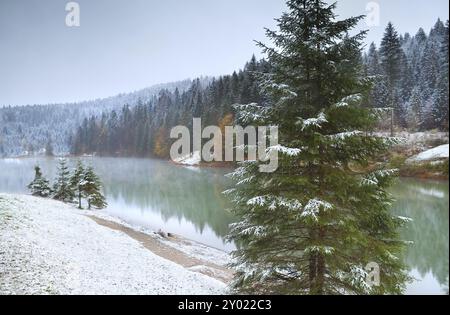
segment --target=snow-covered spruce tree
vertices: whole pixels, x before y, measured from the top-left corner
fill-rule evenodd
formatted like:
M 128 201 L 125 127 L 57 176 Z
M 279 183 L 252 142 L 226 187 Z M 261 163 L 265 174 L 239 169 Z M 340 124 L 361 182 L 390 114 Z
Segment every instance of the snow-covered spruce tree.
M 105 198 L 101 191 L 102 187 L 99 177 L 95 173 L 92 167 L 90 166 L 86 168 L 82 184 L 83 188 L 83 193 L 87 200 L 88 204 L 88 209 L 91 209 L 91 206 L 101 209 L 106 207 L 107 203 Z
M 432 111 L 431 111 L 433 119 L 434 125 L 437 126 L 440 130 L 445 131 L 449 131 L 449 89 L 448 80 L 442 79 L 438 83 L 434 96 L 434 101 Z
M 440 45 L 439 70 L 439 77 L 437 82 L 437 86 L 435 92 L 434 99 L 435 101 L 433 105 L 432 114 L 435 125 L 441 130 L 448 131 L 449 129 L 449 41 L 449 24 L 448 20 L 443 28 L 442 33 L 443 33 Z
M 418 131 L 422 130 L 423 120 L 423 115 L 422 108 L 423 110 L 422 100 L 418 88 L 417 88 L 412 91 L 412 93 L 406 117 L 407 121 L 408 128 L 412 131 Z
M 59 161 L 57 177 L 54 184 L 53 191 L 53 198 L 65 202 L 72 202 L 74 198 L 74 193 L 70 186 L 70 172 L 68 168 L 66 159 L 61 158 Z
M 386 28 L 380 47 L 381 64 L 388 83 L 389 99 L 389 107 L 394 107 L 395 113 L 396 123 L 400 125 L 404 125 L 403 110 L 401 100 L 399 96 L 401 95 L 400 86 L 402 75 L 402 68 L 404 68 L 405 59 L 403 51 L 402 51 L 400 39 L 396 30 L 391 22 L 389 22 Z
M 82 162 L 79 160 L 77 163 L 76 167 L 73 172 L 72 176 L 70 178 L 70 187 L 74 193 L 74 194 L 78 200 L 78 208 L 82 210 L 82 203 L 81 205 L 82 200 L 83 192 L 85 188 L 85 183 L 84 179 L 85 173 L 84 167 Z
M 33 196 L 45 197 L 49 197 L 51 195 L 52 191 L 50 187 L 49 182 L 43 175 L 39 166 L 37 164 L 34 169 L 35 169 L 35 177 L 33 181 L 27 186 Z
M 389 96 L 387 79 L 383 74 L 383 70 L 380 63 L 379 56 L 378 52 L 374 43 L 372 43 L 369 48 L 366 58 L 365 62 L 366 68 L 366 74 L 372 78 L 373 82 L 373 87 L 369 95 L 368 100 L 369 106 L 377 108 L 384 108 L 390 106 L 390 101 Z
M 336 22 L 334 12 L 335 7 L 319 0 L 291 0 L 287 2 L 289 10 L 278 21 L 279 31 L 267 30 L 267 35 L 274 42 L 274 47 L 262 46 L 273 69 L 271 73 L 261 74 L 263 86 L 272 100 L 263 106 L 247 105 L 238 107 L 238 121 L 260 125 L 279 125 L 279 145 L 267 149 L 279 152 L 279 167 L 274 173 L 263 173 L 258 170 L 262 162 L 254 161 L 243 162 L 230 176 L 236 181 L 235 187 L 225 192 L 234 203 L 233 211 L 241 220 L 232 225 L 229 238 L 237 243 L 238 249 L 233 252 L 233 266 L 236 271 L 233 286 L 238 292 L 279 294 L 397 294 L 402 292 L 407 276 L 399 255 L 405 244 L 398 239 L 397 228 L 407 220 L 392 216 L 390 210 L 392 200 L 387 190 L 396 172 L 385 168 L 378 158 L 385 152 L 392 140 L 372 136 L 370 132 L 376 120 L 369 110 L 359 106 L 364 94 L 368 92 L 368 83 L 362 76 L 359 58 L 362 33 L 348 38 L 348 33 L 363 17 L 355 17 Z M 380 286 L 370 286 L 366 281 L 366 268 L 368 263 L 377 263 L 380 268 Z

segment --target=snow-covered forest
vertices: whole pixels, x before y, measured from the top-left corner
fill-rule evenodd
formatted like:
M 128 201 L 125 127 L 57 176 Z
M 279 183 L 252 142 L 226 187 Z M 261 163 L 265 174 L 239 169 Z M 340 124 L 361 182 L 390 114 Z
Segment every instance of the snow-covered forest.
M 254 75 L 255 72 L 264 72 L 271 66 L 264 60 L 257 62 L 254 57 L 242 70 L 229 76 L 224 76 L 214 80 L 206 87 L 195 80 L 189 89 L 183 93 L 164 90 L 155 98 L 134 108 L 125 105 L 120 112 L 114 111 L 107 115 L 85 119 L 72 139 L 72 154 L 89 154 L 168 157 L 170 145 L 169 133 L 170 128 L 179 124 L 190 126 L 193 117 L 201 117 L 206 125 L 220 125 L 236 116 L 231 104 L 237 103 L 244 104 L 253 102 L 264 105 L 265 98 Z M 398 35 L 393 25 L 389 23 L 378 50 L 375 44 L 370 45 L 369 50 L 361 56 L 365 71 L 374 81 L 374 88 L 365 102 L 367 107 L 384 108 L 394 107 L 395 113 L 395 123 L 398 128 L 404 128 L 410 131 L 424 131 L 433 129 L 448 130 L 448 26 L 438 19 L 428 36 L 421 27 L 415 36 L 408 34 Z
M 219 125 L 232 121 L 235 116 L 231 105 L 235 103 L 248 103 L 253 102 L 264 104 L 264 98 L 253 73 L 267 70 L 269 63 L 252 58 L 242 70 L 217 78 L 204 78 L 159 85 L 128 94 L 76 104 L 41 105 L 0 108 L 0 156 L 13 156 L 53 153 L 58 154 L 88 154 L 167 157 L 170 145 L 169 136 L 170 128 L 176 125 L 190 125 L 193 117 L 201 117 L 205 124 Z M 360 56 L 366 72 L 374 81 L 374 88 L 365 102 L 366 106 L 380 108 L 394 107 L 395 111 L 395 126 L 410 131 L 424 131 L 434 129 L 448 131 L 448 24 L 438 20 L 428 35 L 421 27 L 415 35 L 397 33 L 393 24 L 389 24 L 379 46 L 374 43 Z
M 448 39 L 449 25 L 447 20 L 446 25 L 439 19 L 428 35 L 421 27 L 415 35 L 408 34 L 398 35 L 393 24 L 388 25 L 384 36 L 378 49 L 373 42 L 364 58 L 367 74 L 376 77 L 376 82 L 370 96 L 369 105 L 376 107 L 394 107 L 396 115 L 396 124 L 401 127 L 407 128 L 412 131 L 421 131 L 435 129 L 448 131 L 448 92 L 449 86 Z
M 191 84 L 192 80 L 183 81 L 157 85 L 134 92 L 120 94 L 116 96 L 77 103 L 55 104 L 0 107 L 0 156 L 14 156 L 44 154 L 46 148 L 51 147 L 54 154 L 64 154 L 69 152 L 70 137 L 75 129 L 82 123 L 84 118 L 101 115 L 101 113 L 119 109 L 125 104 L 135 105 L 141 100 L 148 100 L 155 96 L 162 89 L 169 91 L 177 89 L 184 92 Z M 202 77 L 201 82 L 206 85 L 210 79 Z
M 246 65 L 244 70 L 214 79 L 206 86 L 200 79 L 194 80 L 189 89 L 183 92 L 177 89 L 172 92 L 165 89 L 145 103 L 140 103 L 133 107 L 126 105 L 120 110 L 114 110 L 108 114 L 86 118 L 76 132 L 72 139 L 72 153 L 76 155 L 96 153 L 100 155 L 143 156 L 168 157 L 170 147 L 169 134 L 172 127 L 182 125 L 192 127 L 192 117 L 201 117 L 203 125 L 230 125 L 233 120 L 233 104 L 256 102 L 260 103 L 264 101 L 256 80 L 252 75 L 255 71 L 267 71 L 268 64 L 264 61 L 257 61 L 254 56 Z

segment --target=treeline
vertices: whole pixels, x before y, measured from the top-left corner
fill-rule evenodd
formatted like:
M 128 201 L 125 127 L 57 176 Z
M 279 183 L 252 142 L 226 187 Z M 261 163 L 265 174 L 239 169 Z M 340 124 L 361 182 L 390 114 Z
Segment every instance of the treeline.
M 393 107 L 395 111 L 395 122 L 397 126 L 413 131 L 421 131 L 433 129 L 448 131 L 449 125 L 448 117 L 449 85 L 449 52 L 448 48 L 449 38 L 449 23 L 438 20 L 428 35 L 421 27 L 416 35 L 405 34 L 401 36 L 397 33 L 393 24 L 389 23 L 387 27 L 379 49 L 372 43 L 367 54 L 363 58 L 367 74 L 375 79 L 375 84 L 370 96 L 369 105 L 377 108 Z
M 171 141 L 169 137 L 170 129 L 177 125 L 192 126 L 192 117 L 201 117 L 204 125 L 224 125 L 233 123 L 233 110 L 231 106 L 236 103 L 265 103 L 264 96 L 260 89 L 255 73 L 268 73 L 269 63 L 263 60 L 257 61 L 254 56 L 241 71 L 215 79 L 205 85 L 205 81 L 195 80 L 185 92 L 165 90 L 145 101 L 140 100 L 136 106 L 125 105 L 122 109 L 85 118 L 70 140 L 71 153 L 76 155 L 85 154 L 93 154 L 113 156 L 143 156 L 168 157 Z M 398 35 L 392 22 L 388 24 L 379 48 L 373 43 L 367 52 L 360 56 L 367 75 L 373 79 L 374 86 L 366 102 L 366 106 L 380 108 L 395 108 L 395 126 L 413 131 L 421 131 L 435 129 L 448 131 L 448 24 L 438 20 L 428 35 L 421 27 L 415 36 L 408 34 Z
M 170 131 L 173 126 L 181 125 L 192 128 L 192 117 L 201 117 L 203 126 L 232 124 L 233 118 L 232 104 L 239 103 L 264 102 L 254 72 L 267 72 L 268 64 L 263 60 L 258 62 L 254 56 L 241 71 L 214 79 L 206 86 L 199 80 L 194 80 L 190 88 L 183 92 L 176 89 L 172 92 L 168 90 L 161 90 L 159 94 L 146 102 L 141 101 L 135 106 L 126 105 L 119 111 L 114 110 L 99 117 L 95 115 L 85 119 L 71 139 L 71 153 L 77 155 L 95 153 L 99 155 L 116 156 L 145 156 L 168 157 L 170 148 Z
M 158 94 L 161 89 L 173 91 L 177 88 L 182 92 L 191 86 L 192 80 L 184 80 L 177 82 L 157 85 L 133 92 L 114 96 L 106 98 L 74 103 L 39 105 L 15 106 L 0 107 L 0 157 L 49 154 L 48 147 L 57 155 L 67 154 L 70 150 L 70 137 L 86 117 L 116 110 L 120 110 L 124 104 L 136 105 L 139 99 L 149 99 L 153 96 Z M 200 78 L 201 82 L 205 86 L 211 78 Z

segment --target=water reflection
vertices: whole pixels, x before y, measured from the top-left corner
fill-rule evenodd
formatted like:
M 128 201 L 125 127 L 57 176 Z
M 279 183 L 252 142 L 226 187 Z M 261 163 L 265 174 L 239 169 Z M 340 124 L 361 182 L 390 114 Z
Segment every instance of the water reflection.
M 402 230 L 402 235 L 403 239 L 414 241 L 414 244 L 408 247 L 404 258 L 407 264 L 411 269 L 411 275 L 418 279 L 408 287 L 408 293 L 415 294 L 438 293 L 448 293 L 449 268 L 449 182 L 420 181 L 409 179 L 403 179 L 397 184 L 393 190 L 394 195 L 397 199 L 393 210 L 395 214 L 409 217 L 414 220 Z
M 232 216 L 224 210 L 227 206 L 225 198 L 221 192 L 226 189 L 225 171 L 218 169 L 201 169 L 195 168 L 189 169 L 179 166 L 175 166 L 163 161 L 155 161 L 139 159 L 123 159 L 117 166 L 117 159 L 102 159 L 100 164 L 98 160 L 92 160 L 105 182 L 105 192 L 108 198 L 116 201 L 121 200 L 128 206 L 133 206 L 143 212 L 149 211 L 159 213 L 164 222 L 175 219 L 180 222 L 185 221 L 193 223 L 198 233 L 203 234 L 207 228 L 211 229 L 218 237 L 222 238 L 228 233 L 228 224 L 232 222 Z M 113 203 L 111 207 L 117 209 Z
M 228 225 L 234 219 L 226 210 L 227 202 L 221 192 L 226 189 L 227 180 L 223 175 L 228 171 L 221 169 L 211 169 L 187 168 L 174 165 L 164 161 L 144 159 L 90 158 L 83 158 L 84 162 L 93 165 L 103 181 L 105 192 L 109 205 L 106 211 L 129 222 L 154 229 L 159 229 L 180 234 L 211 246 L 227 250 L 233 249 L 233 245 L 225 243 L 223 239 L 228 231 Z M 27 193 L 26 186 L 33 178 L 33 166 L 38 163 L 42 168 L 44 175 L 53 180 L 57 165 L 57 159 L 45 158 L 29 158 L 25 159 L 6 159 L 0 160 L 0 192 Z M 73 167 L 78 159 L 69 159 L 69 166 Z

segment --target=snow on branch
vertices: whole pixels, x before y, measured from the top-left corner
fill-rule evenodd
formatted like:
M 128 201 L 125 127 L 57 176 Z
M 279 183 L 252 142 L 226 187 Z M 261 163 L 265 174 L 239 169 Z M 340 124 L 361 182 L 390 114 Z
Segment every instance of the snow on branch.
M 394 137 L 386 136 L 376 135 L 378 138 L 382 140 L 385 145 L 390 146 L 399 145 L 397 144 L 405 143 L 407 139 L 399 137 Z
M 251 224 L 247 219 L 243 220 L 243 221 L 231 224 L 229 226 L 232 232 L 247 236 L 265 236 L 267 233 L 267 228 L 263 226 Z
M 371 175 L 362 178 L 360 184 L 362 186 L 377 186 L 378 184 L 378 180 L 375 176 Z
M 252 183 L 256 178 L 257 177 L 253 175 L 245 178 L 244 178 L 236 183 L 236 186 Z
M 394 216 L 393 219 L 401 226 L 405 226 L 414 221 L 413 219 L 409 217 L 399 216 Z
M 397 169 L 387 169 L 383 170 L 378 170 L 372 173 L 378 178 L 384 178 L 388 177 L 395 176 L 398 174 L 399 170 Z
M 309 200 L 307 204 L 304 208 L 302 213 L 301 213 L 300 217 L 305 218 L 307 218 L 313 220 L 314 222 L 318 222 L 319 218 L 318 217 L 320 210 L 331 210 L 334 206 L 328 202 L 318 199 L 314 198 L 314 199 Z
M 399 170 L 397 169 L 387 169 L 385 170 L 378 170 L 367 175 L 361 179 L 361 183 L 359 184 L 362 186 L 378 186 L 379 182 L 379 180 L 389 177 L 395 176 L 397 175 Z
M 405 223 L 408 223 L 413 222 L 413 219 L 409 217 L 399 216 L 396 217 L 396 218 L 401 221 Z
M 262 236 L 266 235 L 266 228 L 263 226 L 251 226 L 247 228 L 242 230 L 241 233 L 243 235 L 247 235 Z
M 302 209 L 302 205 L 297 199 L 293 199 L 277 196 L 273 196 L 267 195 L 269 196 L 259 196 L 252 198 L 247 201 L 247 205 L 252 206 L 268 207 L 271 210 L 275 210 L 279 208 L 283 208 L 287 209 L 291 211 L 297 211 Z
M 333 247 L 327 246 L 322 246 L 312 245 L 314 246 L 309 246 L 305 248 L 305 253 L 310 254 L 316 254 L 331 255 L 333 254 L 335 250 Z
M 328 122 L 328 119 L 327 121 L 326 116 L 322 111 L 317 117 L 304 120 L 301 118 L 300 117 L 297 123 L 297 124 L 302 126 L 302 131 L 309 128 L 315 127 L 320 129 L 323 126 L 321 125 Z
M 287 156 L 291 156 L 291 157 L 299 155 L 302 151 L 300 148 L 291 148 L 283 146 L 279 144 L 277 145 L 266 148 L 266 154 L 271 154 L 272 152 L 276 152 L 287 155 Z
M 236 110 L 237 120 L 242 123 L 246 124 L 267 119 L 268 110 L 270 110 L 266 107 L 259 106 L 257 103 L 251 103 L 249 104 L 235 104 L 231 106 Z
M 234 258 L 232 262 L 237 273 L 241 273 L 244 281 L 251 278 L 256 281 L 261 282 L 270 277 L 278 271 L 270 266 L 269 267 L 265 264 L 261 264 L 253 262 L 254 263 L 249 263 L 241 259 Z
M 225 176 L 235 180 L 242 180 L 245 176 L 250 175 L 250 173 L 246 166 L 241 166 L 237 168 L 232 172 L 225 175 Z
M 344 132 L 326 136 L 332 140 L 338 140 L 342 141 L 352 137 L 360 136 L 364 134 L 362 131 L 351 131 L 347 132 Z
M 237 192 L 237 189 L 233 188 L 226 190 L 221 193 L 225 195 L 229 195 L 233 194 Z
M 245 220 L 234 223 L 229 224 L 229 228 L 232 230 L 237 229 L 242 229 L 246 228 L 251 225 L 250 224 L 249 221 L 244 219 Z
M 265 196 L 256 196 L 258 197 L 254 197 L 248 200 L 247 205 L 252 206 L 263 206 L 265 205 L 267 201 L 267 197 Z
M 385 252 L 385 256 L 390 260 L 397 261 L 399 260 L 399 258 L 391 253 L 390 251 L 386 250 Z
M 271 94 L 274 92 L 279 93 L 281 94 L 283 98 L 293 98 L 297 97 L 297 93 L 292 90 L 289 85 L 285 84 L 276 83 L 273 78 L 273 74 L 265 73 L 260 77 L 260 81 L 259 86 L 262 90 L 262 91 L 267 92 Z
M 350 282 L 353 287 L 361 288 L 368 293 L 371 289 L 370 285 L 367 283 L 366 279 L 368 278 L 368 274 L 366 270 L 363 267 L 359 266 L 352 266 L 348 275 L 347 276 L 347 280 L 350 281 Z
M 344 98 L 340 101 L 334 104 L 334 107 L 347 107 L 351 105 L 357 104 L 361 102 L 363 98 L 362 94 L 358 94 L 353 94 L 348 96 Z

